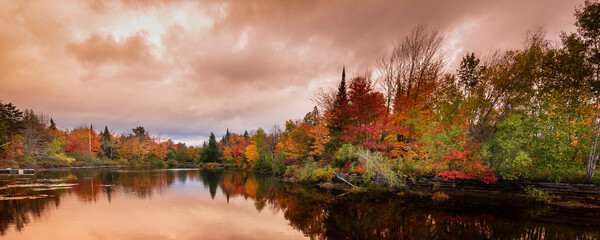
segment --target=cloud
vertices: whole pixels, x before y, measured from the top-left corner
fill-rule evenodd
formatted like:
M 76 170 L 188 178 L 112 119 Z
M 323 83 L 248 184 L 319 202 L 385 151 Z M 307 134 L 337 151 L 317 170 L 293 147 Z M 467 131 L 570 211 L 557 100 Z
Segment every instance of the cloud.
M 574 31 L 574 8 L 584 1 L 541 1 L 367 1 L 351 0 L 315 1 L 282 1 L 274 0 L 252 1 L 119 0 L 99 1 L 0 1 L 0 81 L 0 100 L 50 114 L 61 128 L 72 128 L 82 123 L 89 123 L 122 131 L 141 125 L 152 133 L 189 142 L 205 139 L 213 131 L 218 137 L 228 128 L 236 133 L 261 127 L 268 129 L 274 124 L 283 124 L 286 119 L 299 118 L 312 109 L 311 95 L 320 87 L 336 86 L 343 65 L 351 76 L 373 66 L 377 57 L 409 33 L 411 28 L 420 22 L 440 30 L 447 38 L 444 47 L 450 68 L 455 67 L 465 52 L 483 53 L 491 49 L 505 49 L 522 47 L 526 31 L 537 25 L 544 25 L 550 39 L 557 39 L 561 31 Z
M 115 41 L 112 36 L 107 36 L 103 37 L 97 34 L 90 36 L 85 42 L 79 43 L 69 43 L 67 46 L 67 50 L 75 55 L 76 57 L 82 64 L 87 65 L 98 66 L 102 64 L 119 64 L 130 65 L 137 64 L 148 65 L 154 59 L 142 33 L 137 33 L 128 37 L 120 42 Z

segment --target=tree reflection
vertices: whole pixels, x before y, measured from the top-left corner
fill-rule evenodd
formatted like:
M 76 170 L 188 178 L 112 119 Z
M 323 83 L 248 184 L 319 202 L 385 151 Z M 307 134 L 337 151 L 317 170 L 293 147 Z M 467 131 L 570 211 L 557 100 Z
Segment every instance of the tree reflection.
M 256 211 L 262 211 L 266 208 L 274 212 L 281 212 L 289 225 L 312 239 L 568 239 L 600 239 L 600 233 L 592 228 L 579 227 L 534 221 L 518 218 L 511 218 L 491 212 L 472 212 L 458 204 L 448 204 L 442 205 L 421 199 L 387 194 L 341 194 L 310 187 L 284 183 L 276 176 L 235 171 L 221 170 L 185 170 L 179 171 L 153 170 L 128 171 L 104 169 L 78 169 L 78 170 L 55 172 L 43 172 L 32 177 L 31 182 L 38 182 L 44 179 L 60 179 L 60 182 L 76 184 L 72 189 L 56 189 L 38 192 L 50 196 L 45 198 L 0 201 L 0 234 L 4 235 L 12 225 L 18 232 L 32 222 L 32 218 L 40 218 L 48 209 L 59 208 L 60 198 L 73 194 L 82 204 L 92 204 L 106 196 L 109 201 L 126 196 L 144 199 L 149 199 L 156 195 L 161 195 L 176 183 L 184 184 L 201 183 L 207 189 L 214 201 L 220 201 L 216 194 L 222 194 L 227 201 L 234 198 L 243 198 L 253 202 Z M 11 188 L 10 194 L 17 195 L 33 194 L 29 188 Z M 4 189 L 0 194 L 7 194 L 8 189 Z

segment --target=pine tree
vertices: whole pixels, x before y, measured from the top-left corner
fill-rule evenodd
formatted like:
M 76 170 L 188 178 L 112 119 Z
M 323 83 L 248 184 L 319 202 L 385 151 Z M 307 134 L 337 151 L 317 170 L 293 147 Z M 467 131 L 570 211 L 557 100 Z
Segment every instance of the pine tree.
M 213 133 L 211 131 L 211 134 L 209 138 L 209 142 L 207 148 L 206 155 L 207 153 L 207 160 L 210 162 L 220 162 L 219 153 L 219 149 L 218 144 L 215 137 Z
M 470 96 L 472 91 L 478 84 L 481 76 L 482 68 L 479 64 L 481 60 L 475 57 L 474 53 L 467 53 L 462 59 L 458 72 L 458 76 L 461 84 L 466 93 Z
M 327 144 L 327 152 L 331 154 L 337 150 L 341 146 L 342 142 L 341 136 L 346 129 L 348 128 L 350 120 L 348 98 L 346 89 L 345 70 L 344 66 L 342 73 L 342 77 L 335 100 L 333 104 L 332 110 L 326 113 L 327 119 L 326 118 L 327 127 L 329 131 L 331 137 L 331 141 Z
M 348 108 L 348 99 L 346 90 L 345 71 L 345 66 L 342 73 L 342 77 L 334 103 L 333 107 L 332 112 L 329 113 L 328 123 L 327 125 L 330 132 L 333 136 L 336 136 L 344 131 L 348 125 L 349 117 L 347 112 Z
M 101 133 L 101 135 L 104 141 L 110 141 L 111 135 L 110 137 L 110 133 L 106 125 L 105 124 L 105 128 L 104 132 Z
M 55 124 L 55 123 L 51 117 L 50 122 L 50 124 L 49 129 L 52 130 L 57 130 L 57 128 Z
M 230 133 L 227 127 L 226 134 L 222 137 L 221 142 L 223 144 L 227 144 L 229 141 L 230 137 Z

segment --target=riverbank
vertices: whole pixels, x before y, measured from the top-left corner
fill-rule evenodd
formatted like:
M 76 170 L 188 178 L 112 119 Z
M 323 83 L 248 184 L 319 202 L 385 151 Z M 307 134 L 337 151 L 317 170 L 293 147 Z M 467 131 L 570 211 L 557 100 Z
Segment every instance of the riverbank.
M 482 205 L 489 207 L 505 207 L 512 206 L 516 207 L 543 206 L 560 209 L 585 209 L 600 214 L 600 185 L 596 184 L 574 183 L 562 183 L 531 181 L 510 181 L 500 180 L 494 183 L 486 183 L 475 180 L 451 179 L 417 176 L 409 176 L 398 179 L 399 185 L 391 187 L 383 185 L 383 180 L 376 177 L 373 182 L 382 184 L 363 185 L 361 176 L 354 174 L 337 173 L 338 177 L 331 174 L 323 178 L 315 178 L 301 179 L 297 177 L 275 174 L 285 182 L 295 184 L 301 184 L 328 190 L 334 190 L 344 194 L 385 193 L 406 196 L 412 198 L 427 199 L 435 202 L 456 204 L 462 202 L 471 202 L 475 200 Z M 196 168 L 212 170 L 232 170 L 250 172 L 261 172 L 238 167 L 232 164 L 212 163 L 203 163 L 199 164 L 182 164 L 175 167 L 180 168 Z M 76 169 L 81 168 L 125 168 L 129 166 L 95 166 L 91 167 L 71 167 Z M 71 169 L 69 168 L 52 168 L 48 169 L 36 169 L 36 171 L 49 171 Z M 353 187 L 347 183 L 351 183 L 358 187 Z M 600 216 L 592 215 L 598 218 L 600 222 Z
M 445 180 L 441 178 L 421 177 L 417 177 L 410 179 L 405 179 L 405 183 L 402 187 L 392 190 L 381 188 L 355 188 L 340 180 L 334 180 L 330 182 L 296 182 L 299 184 L 317 186 L 323 190 L 337 193 L 340 198 L 352 198 L 362 195 L 374 195 L 378 198 L 397 196 L 407 202 L 414 202 L 420 207 L 441 211 L 454 211 L 467 212 L 475 214 L 490 213 L 501 216 L 521 218 L 555 223 L 588 226 L 600 226 L 600 186 L 595 184 L 536 182 L 502 181 L 489 184 L 472 180 Z

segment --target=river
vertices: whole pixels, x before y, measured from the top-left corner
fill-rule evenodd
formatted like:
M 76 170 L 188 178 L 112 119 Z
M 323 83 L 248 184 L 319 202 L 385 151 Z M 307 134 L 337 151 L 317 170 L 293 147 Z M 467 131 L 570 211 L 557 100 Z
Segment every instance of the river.
M 295 185 L 283 182 L 276 176 L 228 170 L 171 169 L 167 170 L 79 169 L 39 172 L 32 176 L 0 176 L 0 239 L 308 239 L 318 239 L 600 239 L 600 232 L 597 227 L 554 223 L 532 219 L 523 213 L 535 214 L 544 211 L 544 207 L 516 212 L 500 209 L 457 207 L 424 201 L 401 195 L 386 193 L 373 194 L 361 193 L 345 193 L 338 190 L 329 191 L 309 186 Z

